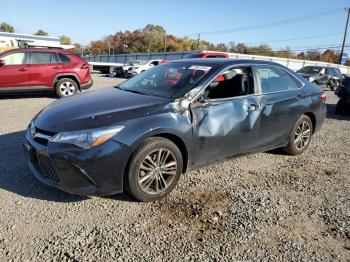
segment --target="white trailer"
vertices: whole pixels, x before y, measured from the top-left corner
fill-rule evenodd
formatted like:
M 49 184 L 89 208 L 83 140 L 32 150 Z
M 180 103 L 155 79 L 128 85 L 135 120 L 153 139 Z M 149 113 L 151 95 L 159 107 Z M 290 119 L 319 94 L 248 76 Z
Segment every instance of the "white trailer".
M 111 71 L 116 67 L 120 67 L 124 65 L 125 64 L 119 63 L 101 62 L 90 62 L 88 63 L 92 66 L 93 70 L 102 71 L 100 72 L 106 74 L 111 73 Z
M 291 69 L 292 70 L 296 71 L 300 69 L 305 66 L 329 66 L 339 68 L 342 73 L 343 74 L 350 75 L 350 67 L 342 65 L 330 63 L 315 61 L 306 60 L 292 59 L 287 58 L 271 57 L 265 56 L 253 55 L 234 53 L 228 53 L 230 58 L 243 59 L 262 60 L 275 62 L 283 65 Z
M 0 52 L 12 49 L 24 47 L 45 47 L 69 49 L 75 47 L 72 45 L 62 45 L 60 42 L 60 38 L 56 37 L 39 36 L 35 35 L 21 34 L 12 33 L 0 32 Z

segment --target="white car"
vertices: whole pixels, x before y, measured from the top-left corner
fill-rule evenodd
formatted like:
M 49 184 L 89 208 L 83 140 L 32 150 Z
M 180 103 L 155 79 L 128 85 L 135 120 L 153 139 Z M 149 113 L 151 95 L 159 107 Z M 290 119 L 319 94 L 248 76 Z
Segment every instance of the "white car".
M 127 64 L 123 66 L 123 70 L 125 70 L 127 75 L 131 77 L 139 74 L 155 66 L 159 65 L 162 60 L 133 60 L 135 61 L 131 61 Z

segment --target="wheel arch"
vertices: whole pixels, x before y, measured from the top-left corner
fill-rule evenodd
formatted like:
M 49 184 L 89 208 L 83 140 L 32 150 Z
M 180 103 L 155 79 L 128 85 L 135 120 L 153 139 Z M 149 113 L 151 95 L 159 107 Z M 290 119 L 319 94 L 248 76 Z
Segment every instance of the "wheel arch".
M 169 133 L 161 133 L 157 134 L 150 137 L 160 137 L 165 138 L 173 142 L 179 149 L 181 153 L 183 160 L 183 165 L 182 172 L 185 173 L 187 169 L 188 161 L 188 150 L 185 143 L 179 136 Z
M 303 115 L 305 115 L 309 117 L 312 123 L 313 127 L 313 134 L 315 131 L 317 122 L 316 124 L 316 117 L 314 113 L 310 111 L 307 112 L 304 112 Z
M 146 134 L 141 137 L 138 138 L 133 144 L 134 144 L 133 149 L 127 162 L 127 167 L 128 167 L 134 154 L 142 142 L 149 138 L 154 137 L 161 137 L 169 140 L 175 144 L 179 149 L 181 153 L 183 160 L 183 165 L 182 172 L 185 173 L 188 167 L 189 152 L 185 142 L 179 135 L 173 133 L 168 131 L 169 130 L 158 130 L 158 132 L 155 132 L 155 129 L 154 131 Z
M 81 91 L 80 88 L 80 81 L 79 77 L 75 74 L 71 73 L 72 74 L 60 74 L 56 75 L 53 82 L 53 86 L 55 87 L 56 83 L 60 80 L 64 78 L 68 78 L 73 80 L 74 81 L 75 81 L 78 86 L 79 91 Z

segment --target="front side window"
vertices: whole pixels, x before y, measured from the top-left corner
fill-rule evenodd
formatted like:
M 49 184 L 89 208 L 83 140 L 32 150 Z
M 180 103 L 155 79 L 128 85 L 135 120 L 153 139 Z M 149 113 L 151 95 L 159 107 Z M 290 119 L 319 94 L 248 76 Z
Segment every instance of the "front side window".
M 176 63 L 169 63 L 154 67 L 135 77 L 134 77 L 120 85 L 119 89 L 126 91 L 148 95 L 169 98 L 179 98 L 186 94 L 189 91 L 203 78 L 212 70 L 213 70 L 218 66 L 197 64 L 182 62 L 178 62 Z
M 30 56 L 29 63 L 30 64 L 48 64 L 57 63 L 57 61 L 55 53 L 51 52 L 32 52 Z
M 1 59 L 5 61 L 5 65 L 21 65 L 25 64 L 26 55 L 27 54 L 18 52 L 19 53 L 12 53 L 3 57 L 3 58 Z
M 248 95 L 254 93 L 254 84 L 252 71 L 250 67 L 236 67 L 238 68 L 233 68 L 217 76 L 209 85 L 205 91 L 204 96 L 205 99 L 213 99 L 230 98 L 240 96 Z

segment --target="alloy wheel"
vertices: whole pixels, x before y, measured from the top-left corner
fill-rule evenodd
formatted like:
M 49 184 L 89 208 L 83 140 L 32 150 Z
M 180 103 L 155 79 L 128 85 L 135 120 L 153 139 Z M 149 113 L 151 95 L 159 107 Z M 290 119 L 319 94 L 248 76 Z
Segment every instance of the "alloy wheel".
M 75 92 L 75 87 L 72 83 L 67 81 L 68 82 L 63 82 L 60 86 L 60 91 L 63 96 L 69 96 L 74 94 Z
M 310 140 L 311 134 L 311 130 L 310 123 L 307 121 L 302 121 L 298 126 L 295 133 L 295 137 L 294 142 L 296 149 L 300 151 L 304 149 L 308 144 Z
M 178 169 L 177 160 L 174 153 L 167 149 L 163 148 L 160 148 L 153 151 L 146 156 L 141 163 L 138 170 L 138 183 L 140 187 L 145 193 L 150 194 L 159 194 L 165 191 L 173 182 L 176 176 Z

